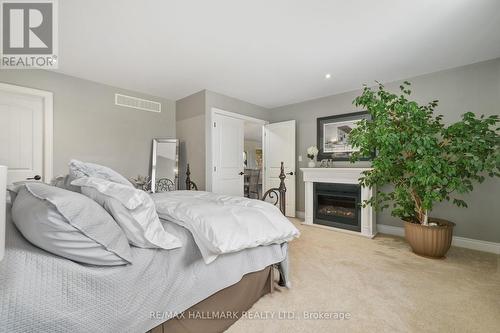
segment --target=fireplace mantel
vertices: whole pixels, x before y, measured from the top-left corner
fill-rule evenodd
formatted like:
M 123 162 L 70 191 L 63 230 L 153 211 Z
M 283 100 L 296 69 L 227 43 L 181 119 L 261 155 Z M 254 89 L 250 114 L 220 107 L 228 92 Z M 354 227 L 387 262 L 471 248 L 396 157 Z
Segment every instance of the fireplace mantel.
M 361 208 L 361 232 L 358 232 L 321 225 L 314 223 L 314 200 L 313 185 L 315 182 L 322 183 L 357 184 L 362 172 L 371 168 L 301 168 L 305 185 L 305 219 L 304 224 L 314 226 L 360 235 L 371 238 L 375 236 L 377 232 L 376 227 L 376 215 L 373 207 L 369 206 Z M 375 193 L 375 189 L 361 186 L 361 201 L 371 198 Z

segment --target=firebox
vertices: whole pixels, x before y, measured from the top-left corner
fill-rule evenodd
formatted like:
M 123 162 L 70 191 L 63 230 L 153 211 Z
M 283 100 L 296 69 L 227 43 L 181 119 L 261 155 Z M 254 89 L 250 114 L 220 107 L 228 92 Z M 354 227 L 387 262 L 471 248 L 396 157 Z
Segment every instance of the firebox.
M 361 189 L 360 185 L 352 184 L 328 183 L 314 183 L 314 223 L 332 227 L 340 228 L 355 231 L 361 231 Z

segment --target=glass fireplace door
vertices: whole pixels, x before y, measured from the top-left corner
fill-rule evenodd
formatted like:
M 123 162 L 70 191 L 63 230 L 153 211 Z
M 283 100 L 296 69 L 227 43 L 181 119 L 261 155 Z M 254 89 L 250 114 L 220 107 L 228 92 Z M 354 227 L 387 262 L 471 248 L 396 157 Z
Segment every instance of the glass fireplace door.
M 356 231 L 361 231 L 360 220 L 360 185 L 321 183 L 315 183 L 314 192 L 314 207 L 315 211 L 314 218 L 314 223 L 340 228 Z

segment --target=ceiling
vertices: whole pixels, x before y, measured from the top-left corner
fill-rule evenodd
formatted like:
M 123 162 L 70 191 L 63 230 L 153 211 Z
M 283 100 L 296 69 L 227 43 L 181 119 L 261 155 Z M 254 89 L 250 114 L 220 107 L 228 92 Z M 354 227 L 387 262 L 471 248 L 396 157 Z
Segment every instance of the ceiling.
M 500 0 L 416 0 L 412 1 L 392 0 L 276 0 L 272 1 L 256 0 L 175 0 L 65 0 L 59 2 L 59 62 L 59 72 L 91 80 L 176 100 L 203 89 L 211 90 L 266 107 L 274 107 L 360 88 L 363 83 L 371 83 L 375 80 L 386 82 L 499 57 L 500 53 Z M 331 73 L 331 79 L 324 79 L 327 73 Z

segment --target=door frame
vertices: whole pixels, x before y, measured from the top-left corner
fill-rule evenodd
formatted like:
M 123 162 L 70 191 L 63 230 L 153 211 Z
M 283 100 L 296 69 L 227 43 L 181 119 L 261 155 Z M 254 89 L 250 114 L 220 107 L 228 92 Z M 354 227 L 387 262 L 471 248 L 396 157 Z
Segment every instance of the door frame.
M 297 153 L 296 149 L 297 145 L 297 120 L 291 119 L 292 120 L 281 121 L 269 124 L 269 125 L 281 123 L 291 122 L 295 122 L 295 138 L 293 150 L 295 153 L 295 157 L 291 169 L 293 169 L 294 174 L 295 178 L 294 180 L 295 192 L 294 201 L 295 199 L 295 209 L 293 218 L 297 216 L 297 207 L 296 203 L 297 199 L 297 187 L 298 189 L 297 182 L 298 177 L 297 168 L 297 163 L 296 161 L 297 157 Z M 269 190 L 271 188 L 267 181 L 267 177 L 265 177 L 266 168 L 264 167 L 268 165 L 268 161 L 269 155 L 267 155 L 268 149 L 268 142 L 266 138 L 268 129 L 264 126 L 262 135 L 263 135 L 262 139 L 263 161 L 263 177 L 262 182 L 263 180 L 263 191 Z M 285 167 L 286 170 L 286 164 Z
M 209 114 L 208 131 L 207 136 L 210 140 L 210 144 L 206 146 L 209 148 L 206 153 L 206 191 L 212 191 L 212 185 L 214 182 L 215 174 L 214 169 L 215 163 L 213 154 L 216 149 L 215 144 L 215 140 L 214 121 L 216 114 L 252 122 L 259 123 L 263 126 L 269 123 L 269 121 L 264 120 L 220 109 L 212 107 Z M 262 171 L 263 173 L 262 177 L 265 176 L 264 172 L 265 168 L 264 159 L 263 162 L 263 167 Z
M 4 83 L 0 82 L 0 91 L 40 97 L 43 101 L 44 136 L 43 149 L 43 182 L 48 183 L 53 179 L 53 92 Z

